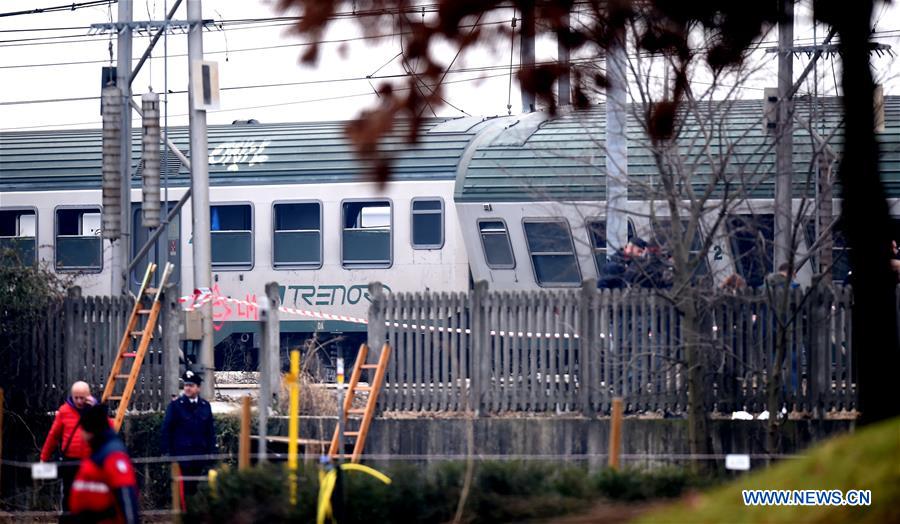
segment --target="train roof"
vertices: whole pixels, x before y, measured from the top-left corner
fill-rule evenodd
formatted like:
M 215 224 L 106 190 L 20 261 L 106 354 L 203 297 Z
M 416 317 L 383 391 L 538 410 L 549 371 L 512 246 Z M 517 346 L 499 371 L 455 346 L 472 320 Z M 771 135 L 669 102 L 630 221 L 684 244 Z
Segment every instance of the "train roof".
M 344 134 L 345 121 L 289 124 L 241 124 L 209 126 L 210 185 L 257 184 L 284 184 L 359 181 L 365 174 L 366 167 L 357 159 L 352 145 Z M 99 188 L 101 181 L 101 129 L 0 133 L 0 191 L 25 190 L 65 190 Z M 406 141 L 409 125 L 400 121 L 393 131 L 381 141 L 382 149 L 395 153 L 393 173 L 395 180 L 454 180 L 461 155 L 478 131 L 497 119 L 473 117 L 426 119 L 419 143 L 411 146 Z M 169 154 L 165 161 L 169 184 L 173 186 L 186 186 L 189 182 L 189 172 L 174 155 Z M 136 128 L 132 139 L 134 186 L 140 185 L 141 129 Z M 169 136 L 181 151 L 188 154 L 189 140 L 187 127 L 169 128 Z
M 470 161 L 460 169 L 455 191 L 455 200 L 465 202 L 606 200 L 605 107 L 601 105 L 587 110 L 570 112 L 551 118 L 544 112 L 524 115 L 501 130 L 489 133 L 478 141 Z M 671 156 L 681 173 L 689 173 L 698 189 L 712 168 L 725 168 L 752 182 L 748 197 L 769 199 L 774 195 L 775 136 L 764 129 L 762 99 L 700 102 L 696 112 L 687 112 L 677 141 L 679 154 Z M 796 97 L 795 109 L 805 124 L 795 124 L 793 154 L 795 195 L 810 194 L 816 177 L 809 177 L 814 142 L 808 126 L 812 125 L 819 137 L 830 137 L 829 142 L 839 159 L 843 138 L 843 115 L 839 97 L 819 98 L 815 109 L 812 97 Z M 650 195 L 659 174 L 650 139 L 640 124 L 643 107 L 630 103 L 627 122 L 628 150 L 629 199 L 643 199 Z M 885 129 L 877 135 L 881 145 L 881 173 L 890 195 L 900 195 L 900 96 L 884 97 Z

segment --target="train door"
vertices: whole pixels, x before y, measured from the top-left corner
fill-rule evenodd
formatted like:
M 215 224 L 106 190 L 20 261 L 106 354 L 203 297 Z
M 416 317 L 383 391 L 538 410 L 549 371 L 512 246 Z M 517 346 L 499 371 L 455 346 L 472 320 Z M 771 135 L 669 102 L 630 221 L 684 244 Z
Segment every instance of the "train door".
M 135 295 L 139 290 L 148 262 L 153 261 L 159 268 L 154 277 L 153 285 L 158 284 L 158 280 L 166 261 L 171 262 L 175 267 L 168 281 L 180 286 L 181 251 L 180 246 L 180 213 L 173 218 L 166 231 L 162 233 L 155 244 L 141 260 L 137 263 L 132 271 L 129 280 L 130 286 Z M 141 203 L 132 203 L 132 257 L 134 257 L 149 238 L 151 233 L 149 229 L 141 225 Z M 169 202 L 166 213 L 175 206 L 177 202 Z

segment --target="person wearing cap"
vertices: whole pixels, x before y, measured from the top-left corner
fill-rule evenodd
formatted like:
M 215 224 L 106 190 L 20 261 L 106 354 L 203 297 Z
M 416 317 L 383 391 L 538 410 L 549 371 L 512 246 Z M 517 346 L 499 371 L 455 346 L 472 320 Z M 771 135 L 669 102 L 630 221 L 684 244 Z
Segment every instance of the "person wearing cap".
M 209 459 L 190 460 L 192 456 L 213 455 L 216 451 L 216 437 L 212 412 L 209 402 L 199 396 L 202 379 L 200 375 L 188 369 L 183 376 L 183 394 L 174 400 L 168 405 L 161 429 L 161 453 L 177 457 L 182 476 L 189 478 L 181 482 L 180 487 L 182 504 L 197 491 L 198 484 L 196 477 L 207 474 Z
M 139 507 L 136 475 L 125 445 L 109 424 L 108 410 L 104 403 L 86 408 L 81 417 L 80 430 L 89 447 L 89 455 L 82 459 L 71 488 L 70 499 L 70 514 L 63 520 L 77 522 L 137 524 L 139 521 Z

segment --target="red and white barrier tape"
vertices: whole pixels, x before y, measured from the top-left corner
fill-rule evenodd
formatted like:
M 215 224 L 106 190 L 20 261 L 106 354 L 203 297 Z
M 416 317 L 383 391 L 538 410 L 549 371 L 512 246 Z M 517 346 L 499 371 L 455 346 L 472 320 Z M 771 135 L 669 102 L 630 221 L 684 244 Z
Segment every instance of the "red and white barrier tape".
M 191 295 L 180 297 L 179 302 L 184 303 L 191 302 L 185 307 L 185 311 L 192 311 L 211 301 L 216 300 L 257 308 L 259 303 L 208 293 L 204 293 L 196 296 Z M 289 314 L 322 320 L 328 320 L 341 321 L 359 324 L 369 324 L 368 319 L 301 309 L 284 306 L 280 306 L 279 311 Z M 559 333 L 546 333 L 519 331 L 490 330 L 490 336 L 529 338 L 560 339 L 579 339 L 579 334 Z M 471 330 L 467 328 L 454 328 L 439 326 L 421 325 L 386 321 L 385 326 L 419 331 L 444 332 L 459 334 L 471 334 Z

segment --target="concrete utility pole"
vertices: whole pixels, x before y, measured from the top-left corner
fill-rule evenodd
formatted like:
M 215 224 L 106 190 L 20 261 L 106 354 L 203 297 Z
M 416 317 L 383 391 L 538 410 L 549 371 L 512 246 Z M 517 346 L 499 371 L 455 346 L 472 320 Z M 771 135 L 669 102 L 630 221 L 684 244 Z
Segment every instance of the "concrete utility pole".
M 793 24 L 794 20 L 793 7 L 793 0 L 779 0 L 783 17 L 779 24 L 778 61 L 778 125 L 776 129 L 776 161 L 774 253 L 774 269 L 789 261 L 792 251 L 792 207 L 793 149 Z
M 131 195 L 132 141 L 131 114 L 131 94 L 130 83 L 132 64 L 132 31 L 131 27 L 133 8 L 132 0 L 119 0 L 117 22 L 122 25 L 117 36 L 117 83 L 122 95 L 120 158 L 119 169 L 121 174 L 120 201 L 120 225 L 121 231 L 118 241 L 111 245 L 111 295 L 115 297 L 124 294 L 128 289 L 128 276 L 125 269 L 128 265 L 131 239 Z
M 520 68 L 528 74 L 533 73 L 535 64 L 535 21 L 534 2 L 530 0 L 523 3 L 522 10 L 521 44 L 520 47 Z M 522 113 L 528 113 L 535 111 L 535 97 L 533 92 L 527 92 L 524 88 L 521 89 L 522 103 Z
M 561 67 L 565 68 L 565 72 L 559 77 L 557 85 L 558 96 L 557 103 L 560 107 L 571 105 L 570 82 L 570 70 L 569 49 L 563 42 L 558 40 L 558 62 Z M 569 13 L 562 18 L 562 24 L 567 30 L 569 27 Z
M 606 188 L 607 192 L 606 213 L 606 236 L 608 253 L 625 246 L 628 231 L 626 207 L 627 199 L 627 182 L 628 168 L 626 127 L 627 119 L 627 98 L 626 43 L 624 29 L 620 29 L 616 38 L 616 43 L 607 50 L 606 66 L 609 85 L 606 91 L 606 119 L 607 123 L 606 142 Z
M 193 279 L 195 288 L 211 288 L 211 250 L 209 196 L 207 123 L 205 109 L 196 107 L 194 96 L 195 89 L 203 80 L 195 77 L 195 63 L 203 60 L 203 34 L 202 9 L 200 0 L 187 0 L 187 17 L 190 24 L 188 39 L 190 152 L 192 178 L 192 217 Z M 202 336 L 200 352 L 200 366 L 204 373 L 208 371 L 202 386 L 202 396 L 212 399 L 214 391 L 214 361 L 212 311 L 211 301 L 201 307 L 201 324 Z

